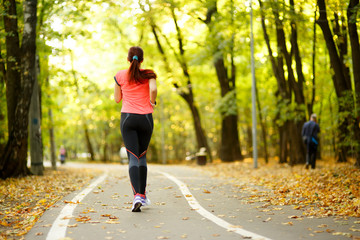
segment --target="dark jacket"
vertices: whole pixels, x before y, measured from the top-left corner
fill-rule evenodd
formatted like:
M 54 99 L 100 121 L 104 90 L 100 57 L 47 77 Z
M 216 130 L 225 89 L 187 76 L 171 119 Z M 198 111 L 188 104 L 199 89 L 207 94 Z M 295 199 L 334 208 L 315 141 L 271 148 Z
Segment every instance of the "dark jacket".
M 302 135 L 304 143 L 307 144 L 313 143 L 317 145 L 318 143 L 318 136 L 317 136 L 320 131 L 320 128 L 318 124 L 314 121 L 310 120 L 303 125 L 302 131 Z

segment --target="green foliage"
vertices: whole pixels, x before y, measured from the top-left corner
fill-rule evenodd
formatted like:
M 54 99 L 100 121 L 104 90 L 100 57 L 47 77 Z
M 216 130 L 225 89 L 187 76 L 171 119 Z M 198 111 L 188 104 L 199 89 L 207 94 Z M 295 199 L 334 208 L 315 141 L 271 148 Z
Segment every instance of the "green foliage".
M 237 106 L 236 95 L 236 90 L 231 90 L 233 91 L 229 91 L 223 98 L 222 97 L 219 101 L 215 106 L 216 109 L 224 116 L 236 115 L 238 110 Z
M 278 97 L 277 107 L 275 111 L 275 112 L 278 117 L 276 120 L 276 124 L 281 127 L 286 121 L 291 120 L 299 121 L 304 118 L 305 112 L 305 106 L 303 105 L 297 105 L 294 101 L 290 102 L 290 100 L 286 99 L 282 99 Z
M 239 113 L 239 124 L 241 142 L 248 138 L 246 130 L 251 123 L 251 95 L 249 6 L 238 0 L 217 0 L 217 11 L 210 26 L 205 25 L 207 6 L 215 1 L 158 0 L 152 1 L 74 0 L 41 0 L 38 4 L 38 31 L 37 48 L 40 65 L 39 81 L 42 87 L 42 131 L 46 153 L 50 147 L 48 130 L 54 125 L 57 148 L 63 144 L 73 153 L 87 152 L 83 127 L 86 123 L 98 160 L 106 143 L 109 147 L 109 155 L 117 155 L 122 142 L 119 125 L 121 104 L 116 104 L 113 97 L 114 76 L 118 70 L 128 68 L 127 51 L 130 46 L 139 45 L 144 49 L 145 54 L 142 68 L 153 68 L 158 76 L 159 107 L 154 112 L 155 127 L 152 142 L 161 157 L 162 130 L 165 136 L 165 149 L 169 158 L 181 160 L 187 151 L 191 152 L 196 151 L 194 144 L 195 138 L 191 113 L 183 99 L 174 90 L 173 83 L 177 82 L 181 89 L 186 89 L 187 81 L 177 60 L 179 56 L 177 34 L 171 13 L 173 8 L 184 39 L 185 59 L 189 64 L 193 92 L 211 148 L 219 149 L 222 117 Z M 354 97 L 349 93 L 337 103 L 331 78 L 332 76 L 325 43 L 319 30 L 316 37 L 316 82 L 314 87 L 312 81 L 312 49 L 315 3 L 301 0 L 295 2 L 296 15 L 292 12 L 287 1 L 264 0 L 264 9 L 272 48 L 275 57 L 279 55 L 276 46 L 276 32 L 273 9 L 277 10 L 284 23 L 286 37 L 291 36 L 290 21 L 295 21 L 299 30 L 299 45 L 305 78 L 304 89 L 305 104 L 311 103 L 312 89 L 316 89 L 314 112 L 318 113 L 322 131 L 328 133 L 321 135 L 323 150 L 332 154 L 332 143 L 334 136 L 339 134 L 336 126 L 343 121 L 355 121 L 355 106 L 348 106 Z M 278 97 L 277 83 L 269 60 L 260 22 L 254 21 L 256 81 L 263 117 L 267 124 L 269 136 L 274 143 L 270 147 L 275 153 L 277 138 L 276 128 L 293 119 L 298 121 L 304 117 L 307 111 L 306 107 L 296 105 L 294 101 L 282 100 Z M 232 49 L 234 53 L 233 59 L 236 69 L 236 89 L 221 97 L 220 88 L 212 60 L 223 56 L 229 76 Z M 151 20 L 155 22 L 164 51 L 171 69 L 170 73 L 166 70 L 151 29 Z M 340 12 L 344 15 L 348 1 L 328 1 L 328 12 Z M 0 113 L 6 113 L 5 86 L 0 84 Z M 352 140 L 353 131 L 349 129 L 350 134 L 346 136 L 343 143 L 355 149 L 360 146 Z M 255 20 L 260 17 L 259 5 L 253 1 Z M 0 120 L 0 130 L 6 129 L 6 120 Z M 1 47 L 4 46 L 4 29 L 0 33 Z M 54 123 L 49 120 L 48 113 L 51 108 L 53 115 Z M 337 104 L 347 109 L 339 115 Z M 18 8 L 21 17 L 22 5 L 19 1 Z M 19 21 L 20 30 L 23 24 L 20 16 Z M 1 55 L 5 57 L 5 51 L 2 47 Z

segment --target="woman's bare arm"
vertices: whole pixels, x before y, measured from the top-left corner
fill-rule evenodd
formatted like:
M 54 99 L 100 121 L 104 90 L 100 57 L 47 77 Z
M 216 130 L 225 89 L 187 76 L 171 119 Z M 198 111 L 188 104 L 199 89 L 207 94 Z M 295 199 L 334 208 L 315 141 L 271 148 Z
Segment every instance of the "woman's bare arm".
M 157 95 L 157 88 L 156 79 L 150 79 L 149 82 L 149 88 L 150 96 L 150 100 L 152 104 L 155 104 Z
M 121 87 L 116 83 L 115 82 L 114 89 L 114 98 L 117 103 L 118 103 L 122 100 L 122 96 Z

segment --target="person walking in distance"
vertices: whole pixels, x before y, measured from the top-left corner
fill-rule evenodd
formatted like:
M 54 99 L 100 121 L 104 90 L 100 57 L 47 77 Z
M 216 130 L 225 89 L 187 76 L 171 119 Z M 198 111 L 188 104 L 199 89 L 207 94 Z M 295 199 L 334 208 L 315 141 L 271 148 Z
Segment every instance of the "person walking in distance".
M 62 144 L 59 151 L 60 151 L 60 158 L 61 164 L 65 164 L 66 154 L 66 150 L 64 146 Z
M 302 134 L 303 140 L 306 145 L 306 168 L 307 170 L 311 164 L 311 169 L 315 169 L 316 163 L 316 155 L 318 143 L 318 136 L 317 136 L 320 131 L 320 128 L 318 123 L 317 122 L 317 117 L 315 113 L 312 113 L 310 119 L 308 122 L 304 123 L 302 130 Z
M 150 200 L 146 196 L 147 166 L 146 154 L 153 131 L 153 118 L 152 116 L 153 110 L 156 105 L 157 90 L 156 79 L 157 77 L 153 70 L 140 68 L 143 59 L 143 50 L 139 47 L 130 47 L 127 59 L 130 63 L 130 68 L 118 71 L 115 76 L 114 97 L 118 104 L 122 99 L 121 118 L 120 127 L 125 146 L 127 151 L 129 162 L 129 172 L 130 180 L 134 196 L 132 212 L 141 212 L 141 207 L 150 204 Z

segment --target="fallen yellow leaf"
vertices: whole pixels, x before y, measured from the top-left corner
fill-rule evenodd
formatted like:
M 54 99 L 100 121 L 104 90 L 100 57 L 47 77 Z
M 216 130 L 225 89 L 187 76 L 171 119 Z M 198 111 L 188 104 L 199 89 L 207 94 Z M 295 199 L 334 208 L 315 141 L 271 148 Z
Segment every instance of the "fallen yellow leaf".
M 71 228 L 79 226 L 76 224 L 76 223 L 72 225 L 67 225 L 67 227 Z
M 271 220 L 273 218 L 270 217 L 265 220 L 263 220 L 263 222 L 267 222 Z
M 168 237 L 164 236 L 161 236 L 157 237 L 157 239 L 170 239 Z
M 324 228 L 329 226 L 326 224 L 322 224 L 317 226 L 319 228 Z

